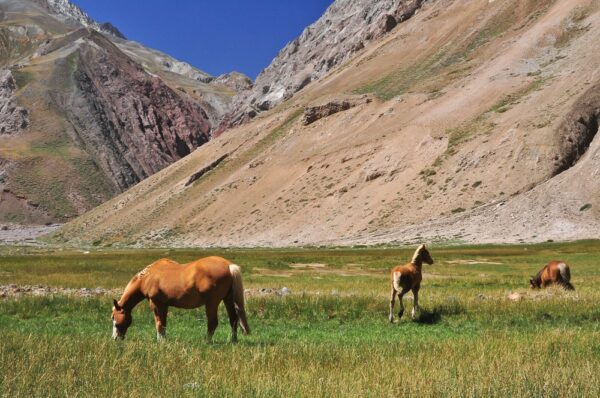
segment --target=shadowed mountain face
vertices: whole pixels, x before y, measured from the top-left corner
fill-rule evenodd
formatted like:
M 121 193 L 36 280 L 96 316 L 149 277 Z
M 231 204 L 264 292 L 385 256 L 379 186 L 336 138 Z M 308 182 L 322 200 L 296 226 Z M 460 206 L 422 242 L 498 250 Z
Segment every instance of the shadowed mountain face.
M 88 44 L 81 47 L 73 60 L 75 70 L 73 74 L 74 92 L 62 101 L 58 100 L 83 147 L 98 160 L 98 164 L 120 189 L 124 190 L 190 153 L 197 147 L 207 142 L 211 128 L 208 115 L 201 105 L 182 96 L 165 84 L 162 79 L 148 75 L 141 66 L 126 56 L 101 34 L 90 32 Z
M 43 223 L 68 220 L 94 207 L 185 156 L 209 140 L 215 127 L 230 109 L 232 98 L 241 85 L 232 84 L 227 75 L 218 79 L 164 54 L 127 40 L 111 25 L 97 23 L 75 6 L 65 0 L 0 0 L 0 155 L 1 173 L 0 222 Z M 235 74 L 238 80 L 243 80 L 242 76 Z
M 598 133 L 600 109 L 597 42 L 600 37 L 600 6 L 596 0 L 451 0 L 425 1 L 406 18 L 396 17 L 397 5 L 411 2 L 377 2 L 338 0 L 316 24 L 283 50 L 250 91 L 257 105 L 276 92 L 282 101 L 271 102 L 249 122 L 225 132 L 182 159 L 58 230 L 53 238 L 73 243 L 196 246 L 277 246 L 437 241 L 450 242 L 514 242 L 597 238 L 600 227 L 600 139 Z M 305 65 L 311 84 L 291 84 Z M 373 30 L 381 32 L 361 41 L 365 48 L 353 50 L 354 42 Z M 329 68 L 321 61 L 332 58 L 339 62 Z M 383 3 L 393 8 L 378 10 Z M 350 10 L 339 5 L 354 5 Z

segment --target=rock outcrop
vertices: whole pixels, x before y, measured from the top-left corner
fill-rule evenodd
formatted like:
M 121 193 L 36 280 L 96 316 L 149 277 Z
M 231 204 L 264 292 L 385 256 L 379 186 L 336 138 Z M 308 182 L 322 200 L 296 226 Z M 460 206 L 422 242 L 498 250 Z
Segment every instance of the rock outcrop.
M 370 103 L 371 99 L 366 96 L 363 96 L 359 98 L 353 98 L 341 100 L 332 100 L 322 104 L 316 105 L 312 105 L 305 107 L 302 119 L 302 124 L 307 125 L 311 124 L 319 120 L 332 115 L 352 108 L 362 103 Z
M 65 110 L 86 150 L 94 155 L 101 168 L 114 178 L 117 185 L 123 190 L 187 155 L 196 148 L 209 140 L 210 127 L 206 113 L 202 108 L 170 88 L 159 78 L 148 75 L 139 65 L 128 58 L 108 40 L 99 34 L 91 31 L 87 43 L 80 46 L 76 71 L 74 77 L 77 90 L 65 104 Z M 117 173 L 110 172 L 118 169 Z
M 558 174 L 573 166 L 586 152 L 597 134 L 599 129 L 600 109 L 600 84 L 596 84 L 590 88 L 581 96 L 565 119 L 560 129 L 560 136 L 563 137 L 560 144 L 560 150 L 555 156 L 555 174 Z
M 253 87 L 253 81 L 249 77 L 244 74 L 237 72 L 229 72 L 231 73 L 224 74 L 217 77 L 214 81 L 218 83 L 222 84 L 230 88 L 236 92 L 241 92 L 249 90 Z
M 13 76 L 10 70 L 0 70 L 0 135 L 13 134 L 20 132 L 27 127 L 29 122 L 28 115 L 28 111 L 24 108 L 17 105 L 14 100 L 13 95 L 17 87 Z

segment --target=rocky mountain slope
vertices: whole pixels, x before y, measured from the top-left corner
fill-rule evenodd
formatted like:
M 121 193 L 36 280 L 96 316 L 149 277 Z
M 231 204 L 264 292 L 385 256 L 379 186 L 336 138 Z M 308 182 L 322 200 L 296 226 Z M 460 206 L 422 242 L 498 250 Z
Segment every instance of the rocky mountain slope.
M 298 91 L 327 74 L 330 70 L 351 58 L 369 43 L 382 37 L 394 29 L 397 25 L 413 16 L 423 4 L 425 0 L 336 0 L 316 22 L 306 28 L 301 35 L 282 49 L 267 68 L 260 73 L 252 89 L 240 93 L 235 100 L 235 106 L 230 115 L 224 120 L 222 128 L 239 125 L 251 119 L 261 112 L 270 109 L 281 102 L 290 98 Z
M 96 22 L 77 6 L 68 0 L 32 0 L 38 5 L 46 10 L 55 17 L 68 24 L 76 26 L 81 26 L 95 30 L 99 32 L 103 33 L 123 39 L 126 37 L 115 27 L 110 22 L 100 23 Z
M 197 246 L 276 246 L 430 241 L 507 242 L 597 238 L 600 225 L 600 140 L 597 135 L 600 110 L 597 42 L 600 37 L 600 4 L 594 0 L 555 1 L 551 0 L 441 0 L 424 3 L 417 14 L 396 26 L 389 34 L 365 44 L 365 48 L 283 103 L 258 115 L 252 122 L 228 131 L 185 158 L 58 230 L 52 238 L 59 242 L 107 244 Z
M 239 87 L 226 78 L 218 79 L 160 52 L 127 40 L 111 25 L 97 23 L 67 0 L 0 0 L 0 191 L 0 222 L 44 223 L 68 220 L 94 207 L 185 156 L 208 141 L 224 114 L 230 111 L 231 102 Z

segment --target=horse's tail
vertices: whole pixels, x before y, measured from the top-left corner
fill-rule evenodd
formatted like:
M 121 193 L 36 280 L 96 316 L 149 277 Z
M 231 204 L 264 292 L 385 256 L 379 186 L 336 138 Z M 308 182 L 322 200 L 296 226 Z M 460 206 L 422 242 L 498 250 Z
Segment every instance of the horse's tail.
M 402 290 L 402 288 L 400 284 L 401 275 L 402 275 L 400 271 L 397 271 L 392 273 L 392 286 L 396 291 L 401 292 Z
M 571 275 L 570 274 L 570 269 L 568 265 L 563 262 L 558 265 L 559 271 L 562 281 L 562 285 L 568 290 L 575 290 L 573 285 L 570 282 Z
M 250 334 L 250 328 L 248 324 L 245 310 L 245 306 L 244 291 L 241 274 L 241 270 L 239 266 L 235 264 L 229 264 L 230 273 L 233 279 L 232 290 L 233 297 L 236 314 L 238 315 L 240 321 L 240 325 L 244 334 Z

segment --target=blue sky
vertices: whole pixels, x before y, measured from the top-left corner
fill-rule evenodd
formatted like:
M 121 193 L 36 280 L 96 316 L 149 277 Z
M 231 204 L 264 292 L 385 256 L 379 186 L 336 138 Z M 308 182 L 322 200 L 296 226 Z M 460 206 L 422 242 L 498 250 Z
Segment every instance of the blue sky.
M 267 66 L 285 44 L 299 35 L 305 27 L 317 20 L 333 0 L 131 0 L 71 0 L 99 22 L 111 22 L 127 37 L 150 47 L 158 49 L 176 58 L 187 62 L 213 75 L 217 75 L 235 70 L 245 73 L 254 79 L 259 72 Z

